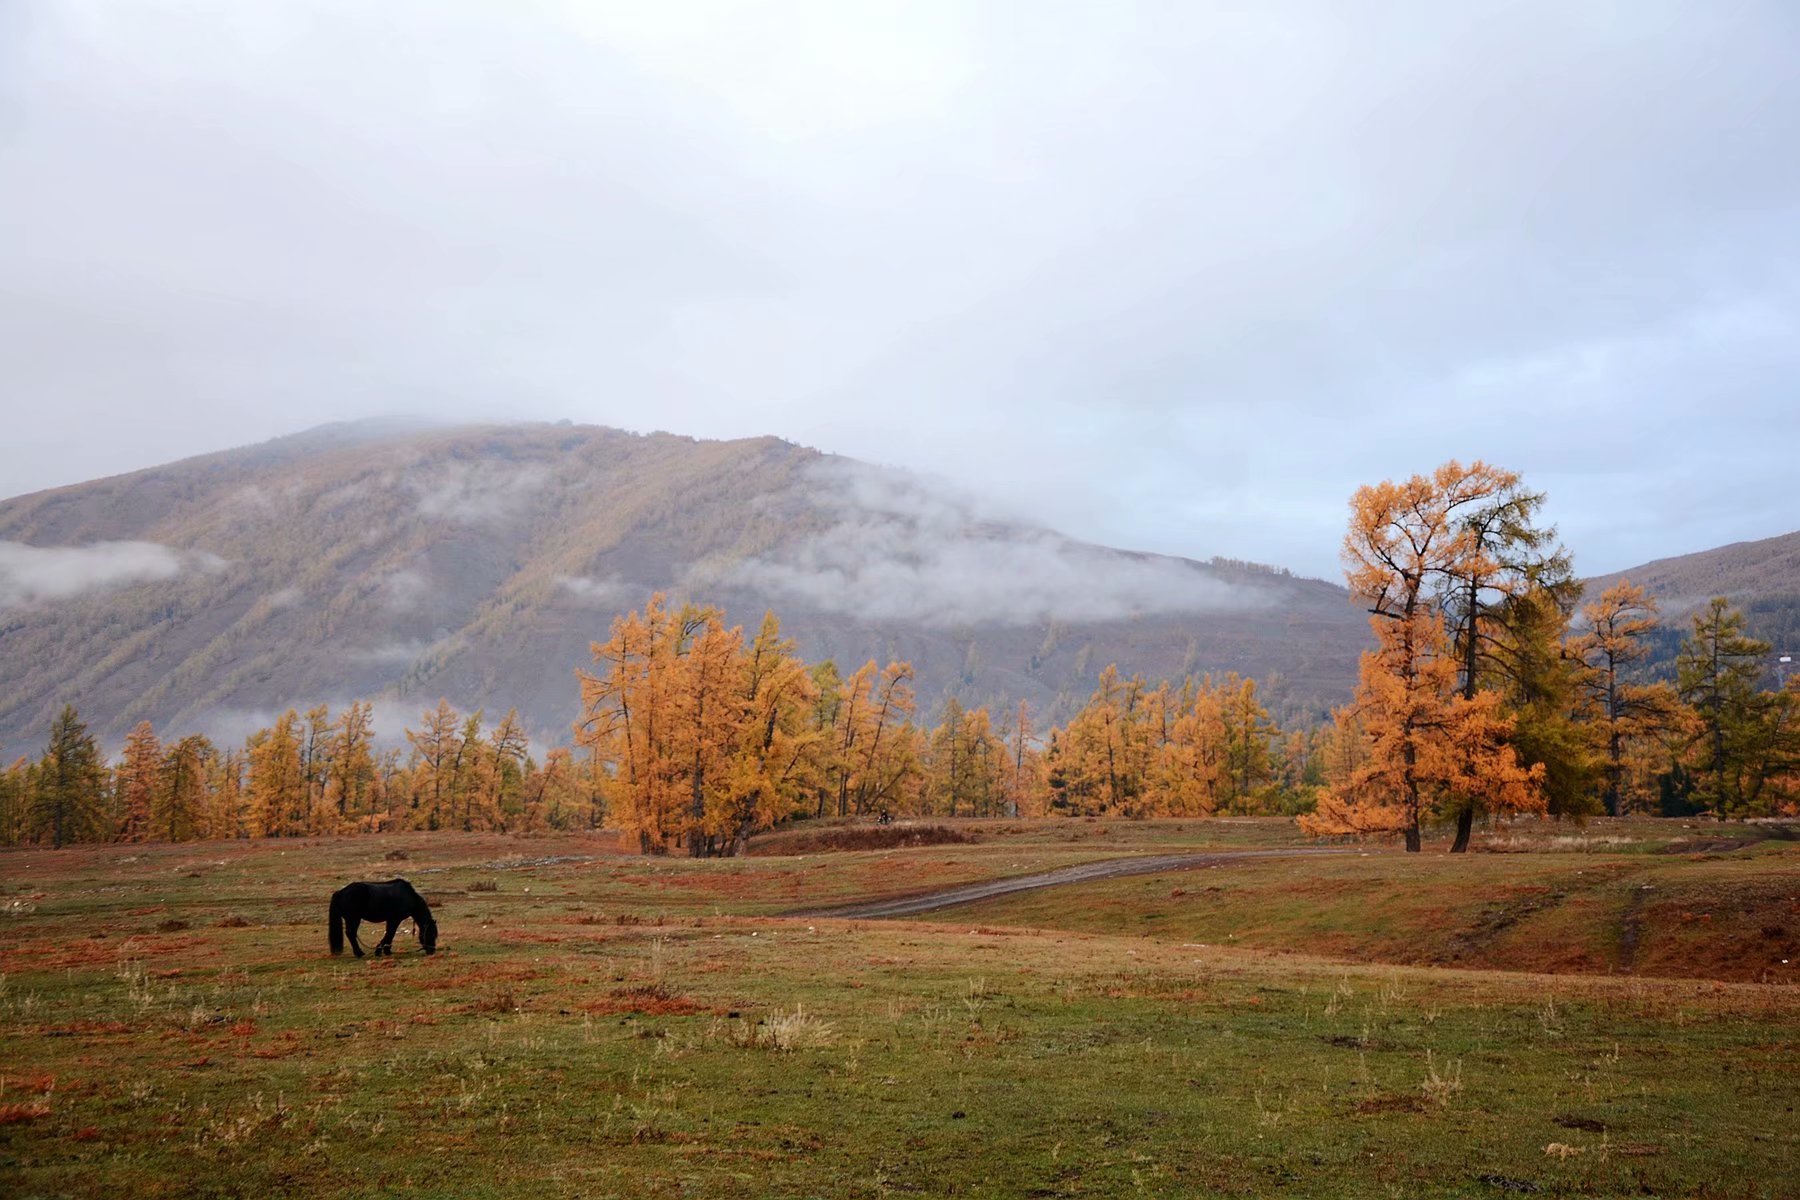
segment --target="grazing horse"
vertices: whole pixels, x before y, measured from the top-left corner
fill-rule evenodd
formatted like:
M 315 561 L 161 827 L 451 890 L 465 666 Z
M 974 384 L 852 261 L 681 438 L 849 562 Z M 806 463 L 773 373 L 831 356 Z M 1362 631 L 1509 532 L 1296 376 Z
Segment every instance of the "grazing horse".
M 427 955 L 436 952 L 437 925 L 424 898 L 403 878 L 383 882 L 358 882 L 349 884 L 332 895 L 329 910 L 329 942 L 332 955 L 341 955 L 346 932 L 353 951 L 358 958 L 364 955 L 356 934 L 361 921 L 386 922 L 386 934 L 373 950 L 376 956 L 391 955 L 393 938 L 400 924 L 409 917 L 413 920 L 421 947 Z

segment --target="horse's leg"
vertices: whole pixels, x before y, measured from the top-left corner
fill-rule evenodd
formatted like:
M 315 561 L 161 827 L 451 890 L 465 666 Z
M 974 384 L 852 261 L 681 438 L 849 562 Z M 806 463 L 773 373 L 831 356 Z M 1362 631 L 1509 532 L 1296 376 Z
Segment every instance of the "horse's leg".
M 398 928 L 405 918 L 393 918 L 388 921 L 385 935 L 377 947 L 376 951 L 377 955 L 392 955 L 392 943 Z
M 359 917 L 351 916 L 346 919 L 345 926 L 346 935 L 356 958 L 364 957 L 364 953 L 357 936 L 358 930 L 361 922 Z

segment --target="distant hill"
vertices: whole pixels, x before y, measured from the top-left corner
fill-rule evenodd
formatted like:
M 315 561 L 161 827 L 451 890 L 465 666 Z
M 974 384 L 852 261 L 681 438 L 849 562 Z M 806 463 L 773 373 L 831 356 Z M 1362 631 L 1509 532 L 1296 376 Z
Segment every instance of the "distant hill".
M 1587 581 L 1585 595 L 1591 599 L 1622 577 L 1647 589 L 1658 600 L 1665 625 L 1655 637 L 1656 651 L 1651 662 L 1654 675 L 1672 678 L 1679 643 L 1692 632 L 1691 617 L 1715 596 L 1724 596 L 1745 613 L 1748 633 L 1773 645 L 1773 653 L 1800 656 L 1800 531 L 1762 540 L 1736 543 L 1714 549 L 1655 561 Z
M 769 438 L 721 442 L 562 424 L 448 428 L 388 421 L 344 425 L 0 502 L 0 755 L 38 750 L 57 706 L 71 701 L 114 746 L 136 720 L 233 739 L 287 706 L 376 698 L 379 725 L 390 738 L 439 697 L 495 715 L 516 704 L 536 737 L 561 742 L 579 706 L 574 674 L 615 616 L 658 591 L 724 606 L 733 621 L 752 625 L 773 607 L 808 659 L 835 658 L 846 671 L 870 658 L 913 661 L 924 714 L 953 693 L 970 705 L 1030 700 L 1041 716 L 1059 718 L 1083 700 L 1108 661 L 1152 678 L 1230 671 L 1271 679 L 1284 706 L 1317 710 L 1348 697 L 1368 628 L 1342 587 L 1251 564 L 1193 561 L 1090 546 L 1032 526 L 986 518 L 941 486 Z

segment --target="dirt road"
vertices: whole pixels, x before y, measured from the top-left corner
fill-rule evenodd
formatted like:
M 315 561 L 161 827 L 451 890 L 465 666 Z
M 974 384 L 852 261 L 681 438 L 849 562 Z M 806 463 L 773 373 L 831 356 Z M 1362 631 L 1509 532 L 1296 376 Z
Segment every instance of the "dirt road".
M 979 882 L 924 894 L 915 894 L 828 908 L 810 909 L 788 914 L 794 916 L 855 919 L 903 917 L 1028 890 L 1139 875 L 1180 871 L 1227 865 L 1243 860 L 1351 853 L 1357 850 L 1349 846 L 1125 857 L 1088 862 L 1035 874 Z

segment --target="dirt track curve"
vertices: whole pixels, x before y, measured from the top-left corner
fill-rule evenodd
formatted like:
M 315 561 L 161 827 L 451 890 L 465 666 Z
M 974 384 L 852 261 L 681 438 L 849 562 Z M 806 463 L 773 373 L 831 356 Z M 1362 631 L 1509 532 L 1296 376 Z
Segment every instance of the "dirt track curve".
M 978 882 L 923 894 L 913 894 L 834 907 L 806 909 L 787 914 L 796 917 L 859 919 L 902 917 L 1029 890 L 1145 874 L 1163 873 L 1226 865 L 1241 860 L 1352 853 L 1353 847 L 1323 847 L 1149 856 L 1132 856 L 1088 862 L 1035 874 Z

